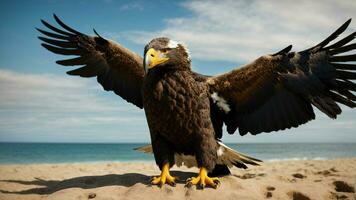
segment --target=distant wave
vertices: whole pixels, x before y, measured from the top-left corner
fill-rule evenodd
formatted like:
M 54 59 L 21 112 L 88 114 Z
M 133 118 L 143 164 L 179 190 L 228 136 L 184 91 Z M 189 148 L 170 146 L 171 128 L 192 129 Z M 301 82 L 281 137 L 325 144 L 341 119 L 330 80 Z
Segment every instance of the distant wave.
M 269 159 L 263 160 L 267 162 L 272 162 L 287 161 L 293 161 L 308 160 L 327 160 L 331 158 L 321 157 L 311 157 L 313 158 L 307 157 L 292 157 L 294 158 L 289 158 L 273 159 Z
M 135 148 L 143 145 L 134 143 L 130 144 L 71 144 L 31 143 L 0 143 L 0 164 L 20 164 L 43 163 L 63 163 L 102 162 L 143 162 L 154 163 L 154 156 L 151 154 L 146 154 L 132 150 Z M 293 160 L 323 160 L 341 158 L 356 158 L 356 144 L 301 144 L 239 144 L 238 146 L 231 144 L 231 147 L 235 148 L 239 151 L 267 162 L 273 162 Z

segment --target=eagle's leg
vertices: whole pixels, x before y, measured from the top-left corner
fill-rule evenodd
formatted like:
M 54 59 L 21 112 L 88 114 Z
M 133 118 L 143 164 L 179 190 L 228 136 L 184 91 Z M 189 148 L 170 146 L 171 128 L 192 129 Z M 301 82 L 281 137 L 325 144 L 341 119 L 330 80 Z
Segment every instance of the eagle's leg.
M 202 187 L 209 186 L 215 188 L 219 185 L 220 181 L 217 177 L 209 177 L 207 173 L 213 170 L 215 165 L 216 165 L 217 155 L 217 148 L 218 150 L 217 144 L 214 138 L 215 137 L 207 137 L 207 135 L 203 135 L 204 137 L 198 141 L 201 143 L 197 145 L 197 149 L 196 153 L 195 153 L 198 166 L 200 169 L 199 173 L 197 177 L 193 177 L 187 180 L 187 187 L 191 187 L 193 185 L 197 185 Z
M 167 161 L 162 167 L 161 175 L 153 178 L 151 182 L 151 184 L 156 185 L 160 185 L 160 186 L 166 183 L 170 185 L 175 186 L 175 181 L 179 178 L 171 176 L 169 171 L 170 167 L 169 163 Z
M 175 177 L 171 176 L 169 171 L 170 169 L 174 164 L 174 152 L 173 152 L 171 147 L 167 142 L 166 140 L 162 138 L 159 134 L 154 134 L 152 138 L 152 144 L 155 160 L 161 171 L 161 172 L 160 176 L 155 177 L 151 180 L 151 184 L 161 186 L 166 183 L 175 186 L 175 180 L 179 180 Z
M 212 187 L 216 189 L 220 182 L 218 178 L 216 177 L 210 177 L 208 176 L 208 172 L 206 168 L 201 166 L 199 174 L 197 177 L 193 177 L 187 180 L 187 187 L 191 187 L 193 185 L 199 185 L 203 188 L 207 185 Z

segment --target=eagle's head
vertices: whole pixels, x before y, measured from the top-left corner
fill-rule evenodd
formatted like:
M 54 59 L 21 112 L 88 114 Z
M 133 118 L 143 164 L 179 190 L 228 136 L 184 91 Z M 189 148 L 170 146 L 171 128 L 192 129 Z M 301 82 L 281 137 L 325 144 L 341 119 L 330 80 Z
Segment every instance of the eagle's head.
M 144 55 L 144 67 L 146 74 L 151 70 L 155 69 L 160 70 L 164 69 L 179 70 L 190 70 L 190 59 L 188 49 L 183 45 L 173 40 L 168 39 L 170 38 L 160 37 L 162 38 L 156 38 L 152 40 L 145 46 Z

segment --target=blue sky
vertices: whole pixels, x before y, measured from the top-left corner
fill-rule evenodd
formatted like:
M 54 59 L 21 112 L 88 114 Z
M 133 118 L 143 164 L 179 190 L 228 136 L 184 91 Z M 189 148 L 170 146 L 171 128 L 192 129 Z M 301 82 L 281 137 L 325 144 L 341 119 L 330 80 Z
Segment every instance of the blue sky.
M 95 79 L 86 79 L 75 77 L 70 77 L 65 74 L 66 68 L 56 65 L 54 61 L 63 58 L 46 51 L 40 45 L 35 27 L 43 28 L 40 19 L 53 23 L 52 13 L 56 13 L 62 20 L 79 31 L 92 35 L 93 27 L 103 36 L 117 41 L 132 50 L 142 55 L 144 44 L 156 36 L 166 36 L 185 43 L 191 51 L 193 62 L 193 69 L 201 73 L 211 75 L 226 72 L 259 56 L 277 51 L 290 44 L 294 44 L 294 50 L 301 50 L 319 42 L 350 17 L 356 19 L 356 2 L 352 0 L 338 1 L 302 1 L 297 5 L 292 1 L 234 1 L 224 0 L 217 3 L 213 1 L 118 1 L 111 0 L 83 1 L 48 0 L 44 1 L 10 1 L 2 0 L 0 4 L 0 41 L 0 141 L 43 142 L 149 142 L 149 134 L 143 111 L 124 101 L 119 97 L 102 89 Z M 241 137 L 237 134 L 223 137 L 224 142 L 356 142 L 356 112 L 346 108 L 338 120 L 331 120 L 317 111 L 317 120 L 296 129 L 272 133 Z M 348 33 L 356 30 L 356 22 L 352 22 Z

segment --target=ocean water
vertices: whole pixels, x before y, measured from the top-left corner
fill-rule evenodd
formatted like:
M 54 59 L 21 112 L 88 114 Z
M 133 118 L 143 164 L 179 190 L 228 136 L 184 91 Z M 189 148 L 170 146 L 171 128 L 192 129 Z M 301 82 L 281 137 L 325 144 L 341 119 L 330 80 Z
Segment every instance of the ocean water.
M 42 163 L 62 163 L 85 162 L 154 162 L 154 157 L 150 154 L 146 154 L 132 150 L 146 144 L 71 144 L 49 143 L 0 143 L 0 164 L 19 164 Z M 289 143 L 287 144 L 229 144 L 227 145 L 243 153 L 265 161 L 292 160 L 321 159 L 345 158 L 356 157 L 356 143 L 332 144 L 319 143 L 315 144 L 307 143 Z

